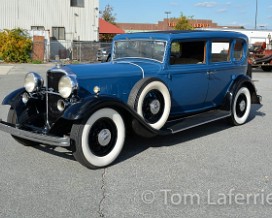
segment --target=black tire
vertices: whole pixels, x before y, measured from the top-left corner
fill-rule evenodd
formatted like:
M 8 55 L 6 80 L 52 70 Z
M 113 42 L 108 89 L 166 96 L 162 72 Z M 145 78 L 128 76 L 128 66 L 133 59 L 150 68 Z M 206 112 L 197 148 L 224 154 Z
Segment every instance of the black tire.
M 272 66 L 261 66 L 261 69 L 265 72 L 271 72 L 272 70 Z
M 246 87 L 241 87 L 236 93 L 234 96 L 231 110 L 232 110 L 231 120 L 233 125 L 240 125 L 244 124 L 247 120 L 250 113 L 251 105 L 251 94 L 248 88 Z
M 98 110 L 94 113 L 87 119 L 80 124 L 73 124 L 70 136 L 72 145 L 74 146 L 75 150 L 73 154 L 76 160 L 86 167 L 91 169 L 100 167 L 104 167 L 110 164 L 117 158 L 121 151 L 123 147 L 125 139 L 125 125 L 122 117 L 116 110 L 109 108 L 103 108 Z
M 14 124 L 18 124 L 18 121 L 16 111 L 12 108 L 10 108 L 8 113 L 7 122 L 16 125 Z M 11 135 L 16 141 L 25 146 L 33 146 L 38 145 L 38 143 L 28 140 L 20 138 L 16 136 Z
M 250 64 L 248 64 L 247 73 L 247 74 L 251 79 L 252 77 L 252 65 Z
M 131 91 L 129 95 L 128 101 L 128 105 L 130 105 L 139 115 L 143 117 L 146 122 L 152 127 L 156 129 L 160 129 L 166 122 L 169 116 L 170 111 L 171 107 L 171 99 L 169 91 L 165 84 L 161 81 L 157 79 L 153 78 L 144 78 L 136 83 Z

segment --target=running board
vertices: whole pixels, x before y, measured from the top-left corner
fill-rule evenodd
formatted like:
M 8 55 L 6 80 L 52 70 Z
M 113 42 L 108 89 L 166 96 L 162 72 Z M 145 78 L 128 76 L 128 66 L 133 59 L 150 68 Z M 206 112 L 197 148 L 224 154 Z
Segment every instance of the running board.
M 223 119 L 231 116 L 231 115 L 230 111 L 218 110 L 214 110 L 206 112 L 205 112 L 194 115 L 188 117 L 173 121 L 168 122 L 167 125 L 166 129 L 172 133 L 174 134 L 175 133 L 179 132 L 198 126 L 211 122 L 221 119 Z

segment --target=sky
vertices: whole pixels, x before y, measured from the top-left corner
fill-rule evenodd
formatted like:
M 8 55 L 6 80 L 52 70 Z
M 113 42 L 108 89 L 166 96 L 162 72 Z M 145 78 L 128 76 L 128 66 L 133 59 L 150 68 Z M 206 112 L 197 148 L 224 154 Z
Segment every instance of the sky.
M 107 4 L 113 7 L 113 14 L 115 15 L 117 23 L 156 23 L 163 20 L 168 15 L 164 12 L 170 12 L 169 18 L 177 18 L 182 14 L 188 17 L 192 16 L 195 19 L 209 19 L 221 26 L 243 26 L 247 29 L 255 29 L 255 24 L 256 4 L 258 9 L 257 18 L 257 29 L 272 29 L 272 1 L 270 0 L 215 0 L 210 1 L 198 0 L 99 0 L 99 10 L 102 12 Z

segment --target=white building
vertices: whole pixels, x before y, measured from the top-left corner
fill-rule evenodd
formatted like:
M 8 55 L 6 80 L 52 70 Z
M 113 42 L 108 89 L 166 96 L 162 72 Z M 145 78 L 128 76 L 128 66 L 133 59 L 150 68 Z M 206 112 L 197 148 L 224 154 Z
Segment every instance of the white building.
M 266 42 L 267 46 L 268 45 L 271 43 L 272 31 L 272 30 L 258 29 L 259 30 L 243 29 L 238 29 L 220 28 L 204 28 L 204 30 L 213 30 L 228 31 L 232 31 L 239 32 L 244 34 L 248 37 L 249 41 L 249 44 L 253 44 L 256 42 Z
M 52 40 L 67 41 L 79 40 L 82 41 L 98 41 L 99 33 L 98 34 L 99 26 L 98 28 L 99 22 L 98 23 L 99 15 L 99 0 L 0 0 L 0 29 L 11 29 L 19 27 L 28 30 L 41 30 L 48 31 Z

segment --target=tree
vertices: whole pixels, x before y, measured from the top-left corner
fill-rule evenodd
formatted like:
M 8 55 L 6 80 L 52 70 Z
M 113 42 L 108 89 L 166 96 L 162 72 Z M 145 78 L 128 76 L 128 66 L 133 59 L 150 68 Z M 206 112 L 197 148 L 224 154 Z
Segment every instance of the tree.
M 177 20 L 176 26 L 173 28 L 176 30 L 192 30 L 194 29 L 192 25 L 189 23 L 189 19 L 193 18 L 192 17 L 188 17 L 184 16 L 181 12 L 181 15 Z
M 106 21 L 114 25 L 116 25 L 116 21 L 115 23 L 116 18 L 116 14 L 113 14 L 113 7 L 108 4 L 109 5 L 106 5 L 101 17 Z M 100 36 L 100 40 L 103 41 L 108 42 L 112 40 L 115 35 L 116 34 L 101 34 Z
M 32 41 L 30 37 L 28 35 L 26 31 L 19 28 L 18 28 L 10 30 L 6 29 L 0 32 L 0 59 L 2 59 L 6 62 L 21 62 L 19 63 L 25 62 L 29 62 L 31 59 L 30 54 L 31 56 L 32 45 Z
M 116 21 L 115 23 L 116 18 L 116 14 L 113 14 L 113 7 L 108 4 L 107 6 L 106 4 L 104 11 L 102 13 L 102 18 L 106 21 L 112 24 L 116 25 Z

